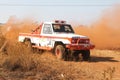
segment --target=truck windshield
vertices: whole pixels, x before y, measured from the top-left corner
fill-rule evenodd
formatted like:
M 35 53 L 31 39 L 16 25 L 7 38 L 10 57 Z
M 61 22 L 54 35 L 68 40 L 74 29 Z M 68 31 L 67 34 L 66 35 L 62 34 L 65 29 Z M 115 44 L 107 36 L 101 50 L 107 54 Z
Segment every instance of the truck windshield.
M 72 29 L 71 25 L 65 24 L 54 24 L 52 25 L 53 27 L 54 32 L 58 32 L 69 33 L 74 33 L 73 29 Z

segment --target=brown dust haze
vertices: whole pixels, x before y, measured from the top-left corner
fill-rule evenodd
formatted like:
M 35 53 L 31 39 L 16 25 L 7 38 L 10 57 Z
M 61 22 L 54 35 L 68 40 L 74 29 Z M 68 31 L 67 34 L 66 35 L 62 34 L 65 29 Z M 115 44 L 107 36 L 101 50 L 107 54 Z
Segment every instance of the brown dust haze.
M 88 36 L 93 44 L 95 44 L 96 48 L 103 49 L 119 49 L 120 47 L 120 6 L 115 6 L 111 8 L 110 8 L 103 12 L 103 14 L 96 22 L 91 25 L 93 26 L 84 26 L 74 27 L 75 32 L 78 34 L 84 35 Z M 6 37 L 8 39 L 12 41 L 15 40 L 17 41 L 18 39 L 19 33 L 22 32 L 31 32 L 32 29 L 35 29 L 39 24 L 35 22 L 36 21 L 30 18 L 26 18 L 21 20 L 16 18 L 15 16 L 11 16 L 8 21 L 3 28 L 3 33 Z
M 34 28 L 38 26 L 38 23 L 37 23 L 31 18 L 18 19 L 16 16 L 11 16 L 8 20 L 6 24 L 4 26 L 2 30 L 2 31 L 6 38 L 7 39 L 11 41 L 17 41 L 18 39 L 19 33 L 31 33 L 31 32 Z
M 79 34 L 86 35 L 92 40 L 90 41 L 96 45 L 96 48 L 103 49 L 120 49 L 120 6 L 118 5 L 119 6 L 115 6 L 111 8 L 110 8 L 103 13 L 102 16 L 103 17 L 99 17 L 101 18 L 93 24 L 91 25 L 93 26 L 87 26 L 87 27 L 82 25 L 78 27 L 75 27 L 75 32 Z

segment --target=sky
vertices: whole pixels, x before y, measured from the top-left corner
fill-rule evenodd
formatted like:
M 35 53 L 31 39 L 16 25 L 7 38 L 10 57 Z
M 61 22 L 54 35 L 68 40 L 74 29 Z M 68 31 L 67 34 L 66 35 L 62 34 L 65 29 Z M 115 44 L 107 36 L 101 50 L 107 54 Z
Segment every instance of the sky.
M 105 10 L 112 7 L 113 5 L 118 4 L 120 3 L 120 0 L 0 0 L 0 23 L 6 23 L 10 16 L 15 16 L 20 19 L 28 17 L 32 18 L 39 22 L 44 21 L 52 21 L 56 19 L 65 20 L 69 22 L 82 24 L 84 25 L 88 25 L 94 22 L 103 14 Z

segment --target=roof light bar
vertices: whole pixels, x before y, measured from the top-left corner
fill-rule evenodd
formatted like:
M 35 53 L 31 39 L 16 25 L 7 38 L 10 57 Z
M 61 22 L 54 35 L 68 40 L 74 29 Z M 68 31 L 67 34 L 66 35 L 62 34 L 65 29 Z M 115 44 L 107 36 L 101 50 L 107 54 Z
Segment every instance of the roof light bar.
M 59 20 L 55 20 L 55 23 L 65 24 L 66 22 L 67 21 Z

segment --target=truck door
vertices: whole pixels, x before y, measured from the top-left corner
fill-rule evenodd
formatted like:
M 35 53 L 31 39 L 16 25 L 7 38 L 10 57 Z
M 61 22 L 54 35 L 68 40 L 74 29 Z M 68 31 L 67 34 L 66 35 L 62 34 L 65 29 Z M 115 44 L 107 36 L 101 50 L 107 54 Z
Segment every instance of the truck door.
M 44 24 L 43 26 L 42 33 L 41 42 L 41 46 L 47 47 L 45 46 L 49 47 L 48 46 L 50 47 L 52 43 L 51 42 L 51 37 L 49 36 L 51 36 L 53 31 L 52 30 L 51 24 Z

